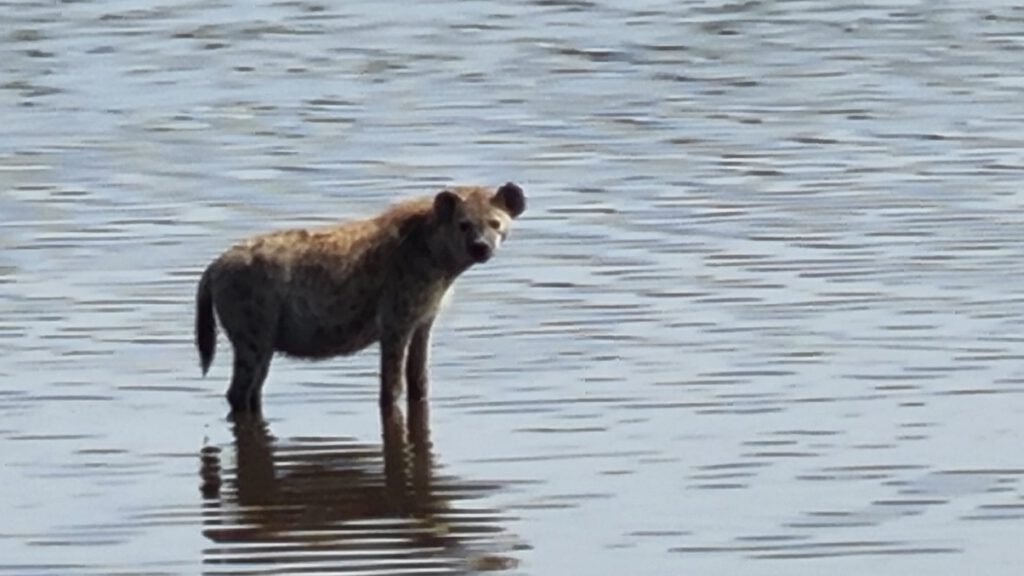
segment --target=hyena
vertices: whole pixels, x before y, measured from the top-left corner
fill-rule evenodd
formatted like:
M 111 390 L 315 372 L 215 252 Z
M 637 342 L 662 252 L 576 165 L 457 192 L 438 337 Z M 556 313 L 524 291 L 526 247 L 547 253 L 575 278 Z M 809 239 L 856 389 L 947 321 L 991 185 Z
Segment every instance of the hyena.
M 285 230 L 257 236 L 232 247 L 212 262 L 203 273 L 197 289 L 195 336 L 204 376 L 213 360 L 216 342 L 216 317 L 234 348 L 234 366 L 227 397 L 233 413 L 260 412 L 261 392 L 274 352 L 302 358 L 318 359 L 351 354 L 380 342 L 380 406 L 385 409 L 394 404 L 407 382 L 409 403 L 426 399 L 428 388 L 428 357 L 431 328 L 443 297 L 457 277 L 472 265 L 488 261 L 508 234 L 510 223 L 524 212 L 526 203 L 522 188 L 510 182 L 495 189 L 475 186 L 451 187 L 433 196 L 403 201 L 373 218 L 351 221 L 323 228 Z

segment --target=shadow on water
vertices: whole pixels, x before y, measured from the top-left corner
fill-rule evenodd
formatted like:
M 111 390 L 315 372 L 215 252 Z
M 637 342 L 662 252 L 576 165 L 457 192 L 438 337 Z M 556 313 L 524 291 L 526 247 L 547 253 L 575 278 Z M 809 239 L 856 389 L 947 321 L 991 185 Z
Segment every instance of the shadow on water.
M 229 574 L 379 571 L 393 574 L 409 572 L 463 572 L 467 570 L 500 570 L 514 567 L 518 561 L 504 554 L 513 539 L 501 525 L 509 517 L 497 509 L 469 506 L 468 501 L 494 493 L 503 487 L 493 483 L 469 481 L 441 473 L 431 447 L 428 408 L 411 408 L 407 427 L 403 414 L 397 410 L 382 419 L 383 446 L 363 444 L 345 438 L 307 437 L 284 440 L 275 438 L 262 418 L 234 422 L 234 466 L 222 466 L 221 449 L 208 446 L 202 450 L 203 534 L 213 544 L 204 550 L 204 566 L 206 574 Z

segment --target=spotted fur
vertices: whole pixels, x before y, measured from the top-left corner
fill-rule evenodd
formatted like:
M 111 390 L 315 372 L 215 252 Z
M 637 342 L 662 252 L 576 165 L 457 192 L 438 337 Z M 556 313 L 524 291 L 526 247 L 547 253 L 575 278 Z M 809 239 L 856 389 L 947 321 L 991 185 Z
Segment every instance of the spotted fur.
M 443 298 L 457 277 L 472 265 L 488 261 L 508 234 L 510 222 L 525 211 L 525 197 L 519 185 L 508 183 L 496 189 L 481 187 L 452 187 L 433 196 L 401 202 L 375 217 L 316 229 L 285 230 L 257 236 L 232 247 L 212 262 L 203 273 L 197 289 L 196 343 L 204 376 L 214 358 L 217 319 L 230 340 L 234 353 L 234 368 L 227 396 L 233 412 L 258 412 L 261 408 L 261 390 L 276 351 L 295 357 L 317 359 L 353 354 L 377 342 L 381 344 L 380 403 L 383 408 L 394 404 L 407 382 L 409 403 L 426 399 L 431 328 Z

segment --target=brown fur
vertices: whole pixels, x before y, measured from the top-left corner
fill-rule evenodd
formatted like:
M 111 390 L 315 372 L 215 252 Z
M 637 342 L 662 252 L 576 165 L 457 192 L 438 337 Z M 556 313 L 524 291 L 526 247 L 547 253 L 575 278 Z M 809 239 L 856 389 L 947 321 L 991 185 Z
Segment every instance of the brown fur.
M 204 375 L 212 362 L 216 340 L 216 316 L 235 349 L 233 374 L 227 396 L 233 412 L 255 412 L 261 409 L 261 391 L 274 352 L 315 359 L 352 354 L 376 342 L 381 342 L 381 407 L 391 406 L 402 393 L 404 379 L 408 382 L 410 402 L 426 399 L 430 331 L 441 301 L 454 280 L 471 265 L 488 260 L 507 233 L 510 221 L 525 210 L 525 199 L 519 186 L 509 183 L 496 190 L 482 187 L 455 187 L 434 196 L 401 202 L 375 217 L 318 229 L 282 231 L 256 236 L 229 249 L 210 264 L 201 277 L 197 292 L 196 342 Z

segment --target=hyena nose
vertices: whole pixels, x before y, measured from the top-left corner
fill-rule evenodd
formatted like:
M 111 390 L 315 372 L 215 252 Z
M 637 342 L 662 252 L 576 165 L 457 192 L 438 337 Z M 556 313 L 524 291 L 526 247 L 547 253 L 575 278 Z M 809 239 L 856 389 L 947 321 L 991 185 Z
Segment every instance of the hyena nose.
M 476 263 L 483 263 L 490 259 L 493 253 L 491 246 L 485 242 L 477 240 L 472 242 L 469 247 L 469 255 Z

